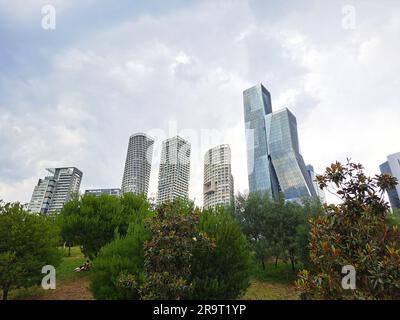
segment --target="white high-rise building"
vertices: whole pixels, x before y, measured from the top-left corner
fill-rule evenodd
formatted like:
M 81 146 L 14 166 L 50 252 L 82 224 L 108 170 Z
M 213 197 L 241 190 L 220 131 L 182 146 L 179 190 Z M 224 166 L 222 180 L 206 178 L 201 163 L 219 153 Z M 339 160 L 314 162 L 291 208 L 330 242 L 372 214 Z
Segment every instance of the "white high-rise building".
M 157 205 L 161 204 L 165 202 L 172 201 L 177 198 L 182 198 L 187 199 L 188 197 L 190 170 L 190 143 L 178 136 L 171 138 L 164 141 L 162 147 L 158 184 Z
M 54 189 L 56 182 L 53 176 L 49 176 L 42 179 L 40 179 L 34 189 L 30 202 L 28 206 L 28 210 L 35 213 L 40 213 L 47 214 L 49 211 L 50 205 L 53 197 Z
M 83 173 L 75 167 L 67 167 L 63 168 L 55 168 L 47 169 L 52 175 L 39 180 L 34 189 L 31 200 L 28 206 L 28 210 L 32 212 L 45 214 L 50 213 L 59 212 L 63 209 L 64 204 L 73 198 L 73 196 L 78 195 L 81 181 Z
M 137 133 L 130 136 L 129 142 L 123 178 L 121 192 L 124 193 L 131 192 L 137 194 L 144 194 L 147 198 L 151 170 L 154 139 L 143 133 Z
M 218 206 L 224 206 L 229 205 L 233 202 L 234 196 L 234 186 L 233 177 L 231 173 L 231 151 L 229 145 L 220 145 L 207 151 L 204 157 L 204 174 L 203 197 L 203 207 L 206 209 Z
M 102 196 L 103 195 L 107 195 L 116 197 L 120 197 L 121 195 L 121 189 L 117 188 L 114 188 L 110 189 L 89 189 L 85 190 L 85 195 L 89 195 L 88 194 L 97 196 L 98 197 Z
M 80 170 L 74 167 L 65 167 L 63 168 L 48 169 L 49 171 L 54 173 L 54 179 L 56 180 L 56 184 L 54 190 L 53 198 L 50 205 L 49 211 L 52 213 L 61 211 L 65 203 L 72 199 L 75 196 L 79 195 L 79 189 L 83 174 Z

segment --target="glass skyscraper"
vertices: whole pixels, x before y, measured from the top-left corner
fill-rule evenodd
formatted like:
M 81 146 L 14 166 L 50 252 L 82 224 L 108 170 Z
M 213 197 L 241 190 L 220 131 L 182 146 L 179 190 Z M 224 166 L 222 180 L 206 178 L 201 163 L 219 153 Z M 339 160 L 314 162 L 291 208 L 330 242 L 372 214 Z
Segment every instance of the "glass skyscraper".
M 282 192 L 287 200 L 297 200 L 303 197 L 317 197 L 316 192 L 299 150 L 299 145 L 296 118 L 287 108 L 272 113 L 271 98 L 270 93 L 261 83 L 244 91 L 243 95 L 244 103 L 244 112 L 246 133 L 249 188 L 249 192 L 269 192 L 273 197 L 277 196 L 279 192 Z
M 381 173 L 385 174 L 389 174 L 395 177 L 400 181 L 400 153 L 394 153 L 396 154 L 389 155 L 386 162 L 380 165 L 380 169 Z M 398 185 L 394 188 L 388 191 L 388 195 L 389 199 L 392 209 L 400 209 L 400 184 L 396 184 Z

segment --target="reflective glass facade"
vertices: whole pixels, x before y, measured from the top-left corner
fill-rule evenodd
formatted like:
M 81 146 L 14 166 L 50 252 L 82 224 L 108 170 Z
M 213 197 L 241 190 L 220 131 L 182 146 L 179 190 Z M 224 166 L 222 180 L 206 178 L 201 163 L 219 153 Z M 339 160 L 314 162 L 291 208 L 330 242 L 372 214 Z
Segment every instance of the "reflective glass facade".
M 244 91 L 244 102 L 247 144 L 249 187 L 249 192 L 268 192 L 275 197 L 279 192 L 283 192 L 287 200 L 296 200 L 305 196 L 317 196 L 312 182 L 307 172 L 304 161 L 299 151 L 299 143 L 298 139 L 296 118 L 287 108 L 276 112 L 272 112 L 270 93 L 260 84 Z
M 389 155 L 386 162 L 380 165 L 380 169 L 381 173 L 388 174 L 389 174 L 395 177 L 400 181 L 400 153 L 394 153 L 396 154 Z M 389 199 L 392 209 L 400 209 L 400 184 L 396 184 L 398 185 L 394 188 L 388 191 L 388 195 Z

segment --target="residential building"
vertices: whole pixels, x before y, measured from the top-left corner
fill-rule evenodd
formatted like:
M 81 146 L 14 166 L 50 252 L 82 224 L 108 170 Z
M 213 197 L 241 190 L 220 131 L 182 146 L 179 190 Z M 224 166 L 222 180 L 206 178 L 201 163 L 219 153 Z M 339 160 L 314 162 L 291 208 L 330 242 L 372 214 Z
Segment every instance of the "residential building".
M 157 205 L 179 198 L 187 199 L 188 197 L 190 170 L 190 156 L 191 148 L 189 142 L 178 136 L 165 140 L 162 145 L 161 157 L 158 181 Z
M 43 179 L 39 179 L 37 184 L 34 189 L 30 202 L 28 206 L 28 210 L 32 212 L 37 213 L 48 214 L 50 205 L 53 198 L 54 189 L 56 182 L 53 176 L 48 176 Z
M 113 188 L 111 189 L 91 189 L 85 190 L 85 194 L 91 194 L 96 196 L 107 195 L 118 197 L 121 196 L 121 189 L 117 188 Z
M 53 176 L 56 181 L 54 191 L 53 198 L 50 205 L 49 211 L 52 213 L 61 211 L 65 203 L 72 199 L 75 196 L 79 195 L 79 191 L 82 178 L 83 174 L 80 170 L 74 167 L 66 167 L 62 168 L 48 169 L 48 170 L 53 173 Z
M 28 210 L 32 212 L 47 214 L 61 211 L 64 205 L 67 201 L 71 200 L 73 196 L 78 195 L 81 181 L 83 173 L 75 167 L 67 167 L 63 168 L 56 168 L 46 169 L 51 175 L 39 180 L 34 189 L 31 200 L 28 206 Z
M 137 194 L 144 194 L 147 198 L 151 169 L 154 140 L 149 136 L 143 133 L 136 133 L 131 136 L 129 140 L 128 148 L 121 190 L 122 193 L 131 192 Z
M 213 148 L 207 151 L 204 157 L 204 173 L 203 196 L 203 207 L 206 209 L 218 206 L 223 206 L 230 205 L 234 199 L 234 183 L 231 171 L 231 151 L 229 146 L 225 144 Z

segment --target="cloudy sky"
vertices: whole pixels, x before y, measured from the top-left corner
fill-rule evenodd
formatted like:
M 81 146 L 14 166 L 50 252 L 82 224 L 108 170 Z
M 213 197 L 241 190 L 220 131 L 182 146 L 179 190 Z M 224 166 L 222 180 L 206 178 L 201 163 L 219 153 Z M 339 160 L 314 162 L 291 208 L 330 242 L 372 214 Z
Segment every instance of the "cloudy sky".
M 156 0 L 149 1 L 67 0 L 0 0 L 0 200 L 28 202 L 37 179 L 44 176 L 46 167 L 75 166 L 84 172 L 81 189 L 94 188 L 120 187 L 129 135 L 142 131 L 157 137 L 151 181 L 150 193 L 156 192 L 161 140 L 177 133 L 188 138 L 192 144 L 190 195 L 198 204 L 202 203 L 203 156 L 209 147 L 222 143 L 230 144 L 233 156 L 233 170 L 236 192 L 248 189 L 242 99 L 242 91 L 261 81 L 271 92 L 274 111 L 287 106 L 297 117 L 301 149 L 304 159 L 320 172 L 333 161 L 349 158 L 365 165 L 368 173 L 375 174 L 388 154 L 400 151 L 399 133 L 400 111 L 400 2 L 396 0 L 378 1 L 273 1 L 259 0 L 218 1 Z M 50 3 L 56 10 L 56 30 L 47 30 L 42 28 L 42 7 Z

